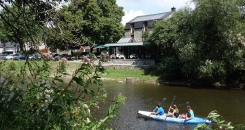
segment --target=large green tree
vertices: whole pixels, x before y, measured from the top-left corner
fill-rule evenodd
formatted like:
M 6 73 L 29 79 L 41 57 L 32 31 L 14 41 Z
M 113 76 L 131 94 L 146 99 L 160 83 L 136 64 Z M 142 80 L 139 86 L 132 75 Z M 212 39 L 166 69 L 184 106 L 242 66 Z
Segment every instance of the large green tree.
M 204 80 L 210 83 L 218 82 L 229 83 L 245 82 L 243 62 L 244 64 L 244 20 L 242 16 L 241 1 L 235 0 L 225 0 L 221 1 L 217 0 L 194 0 L 195 9 L 185 8 L 175 13 L 173 17 L 162 23 L 155 24 L 153 32 L 148 39 L 153 45 L 162 46 L 161 49 L 163 53 L 167 57 L 163 57 L 162 63 L 163 77 L 166 78 L 169 74 L 173 77 L 198 80 Z M 171 45 L 170 49 L 164 49 L 167 45 Z M 173 55 L 168 51 L 175 50 Z M 171 68 L 176 65 L 175 69 Z
M 0 5 L 2 9 L 0 13 L 0 23 L 1 28 L 0 32 L 1 41 L 4 42 L 10 42 L 19 43 L 20 45 L 20 49 L 24 51 L 24 44 L 27 43 L 29 47 L 30 46 L 35 47 L 35 45 L 39 43 L 42 39 L 43 31 L 42 32 L 45 21 L 46 16 L 46 10 L 51 9 L 52 5 L 52 3 L 44 2 L 40 0 L 34 1 L 30 0 L 31 1 L 2 1 L 1 0 Z
M 47 28 L 47 36 L 46 40 L 47 44 L 48 44 L 54 48 L 57 48 L 57 46 L 61 49 L 67 49 L 72 46 L 76 46 L 87 45 L 92 47 L 94 46 L 117 41 L 119 39 L 123 36 L 123 26 L 120 22 L 122 17 L 124 14 L 122 8 L 117 5 L 115 0 L 74 0 L 66 6 L 63 6 L 61 9 L 54 13 L 52 18 L 50 21 L 52 26 Z M 59 37 L 56 37 L 56 33 L 60 33 Z

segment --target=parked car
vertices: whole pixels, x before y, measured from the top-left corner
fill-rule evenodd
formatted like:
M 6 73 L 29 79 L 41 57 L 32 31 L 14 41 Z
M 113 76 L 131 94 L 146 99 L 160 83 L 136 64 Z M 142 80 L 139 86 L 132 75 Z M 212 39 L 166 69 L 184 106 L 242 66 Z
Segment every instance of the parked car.
M 19 54 L 13 54 L 13 60 L 19 60 L 19 56 L 22 56 Z
M 61 55 L 57 54 L 59 55 L 54 56 L 55 61 L 58 61 L 62 58 Z
M 6 56 L 5 59 L 8 60 L 13 60 L 13 54 L 10 54 Z
M 0 60 L 1 60 L 5 59 L 8 54 L 0 54 Z
M 52 54 L 53 59 L 54 57 L 60 55 L 58 54 Z
M 71 60 L 71 55 L 65 54 L 61 54 L 61 58 L 65 57 L 67 60 Z
M 43 61 L 44 60 L 48 61 L 53 59 L 52 55 L 47 55 L 41 54 L 40 57 Z
M 38 55 L 36 54 L 32 54 L 30 55 L 29 56 L 29 60 L 37 60 L 38 59 Z
M 62 58 L 66 58 L 67 60 L 71 60 L 71 55 L 65 54 L 53 54 L 53 59 L 54 57 L 55 61 L 58 61 Z
M 37 54 L 37 56 L 38 60 L 42 60 L 43 56 L 42 54 Z
M 60 55 L 58 54 L 52 54 L 52 56 L 54 59 L 54 60 L 58 61 L 60 59 Z
M 19 60 L 26 60 L 26 55 L 20 55 L 18 59 Z

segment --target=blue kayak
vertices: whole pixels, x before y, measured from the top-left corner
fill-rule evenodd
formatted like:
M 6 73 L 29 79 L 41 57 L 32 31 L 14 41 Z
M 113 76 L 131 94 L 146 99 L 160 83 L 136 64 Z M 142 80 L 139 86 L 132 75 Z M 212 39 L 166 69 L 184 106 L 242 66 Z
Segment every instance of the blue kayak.
M 165 115 L 159 116 L 161 115 L 152 115 L 151 112 L 147 111 L 138 111 L 138 114 L 143 116 L 157 120 L 170 122 L 177 123 L 192 124 L 211 124 L 211 121 L 207 120 L 204 118 L 196 117 L 188 119 L 176 118 L 168 117 Z

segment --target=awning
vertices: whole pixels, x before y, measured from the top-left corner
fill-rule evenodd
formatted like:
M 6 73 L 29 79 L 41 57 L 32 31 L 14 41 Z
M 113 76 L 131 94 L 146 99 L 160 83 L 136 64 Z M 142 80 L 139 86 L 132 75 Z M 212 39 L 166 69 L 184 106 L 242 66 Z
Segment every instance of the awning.
M 122 46 L 142 46 L 145 44 L 142 42 L 134 42 L 130 43 L 109 43 L 102 46 L 108 47 L 112 47 L 115 46 L 113 47 Z
M 100 49 L 105 48 L 109 48 L 107 46 L 101 45 L 100 46 L 96 46 L 95 48 L 99 48 Z

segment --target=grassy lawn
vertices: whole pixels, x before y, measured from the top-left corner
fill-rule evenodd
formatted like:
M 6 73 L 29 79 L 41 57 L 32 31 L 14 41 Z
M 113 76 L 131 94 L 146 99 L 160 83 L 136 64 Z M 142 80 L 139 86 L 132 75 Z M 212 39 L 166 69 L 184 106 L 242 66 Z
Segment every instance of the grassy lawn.
M 0 64 L 4 64 L 4 66 L 1 66 L 4 68 L 1 68 L 2 70 L 7 69 L 11 69 L 11 66 L 15 66 L 16 68 L 16 70 L 20 70 L 20 68 L 26 65 L 27 65 L 26 62 L 24 60 L 18 61 L 9 60 L 5 61 L 1 60 L 0 63 Z M 78 68 L 80 64 L 79 63 L 71 62 L 67 62 L 67 71 L 70 72 L 71 72 Z M 60 62 L 54 61 L 50 61 L 46 62 L 50 65 L 50 69 L 52 72 L 56 70 L 59 65 Z M 43 61 L 29 61 L 29 64 L 28 65 L 32 65 L 30 66 L 34 67 L 38 65 L 38 66 L 42 66 L 43 65 Z
M 146 71 L 142 69 L 137 68 L 131 69 L 121 68 L 123 69 L 117 69 L 113 67 L 108 67 L 110 68 L 106 68 L 106 73 L 101 76 L 102 78 L 106 78 L 121 79 L 126 79 L 128 77 L 132 77 L 139 78 L 140 81 L 156 81 L 158 78 L 157 74 L 155 74 L 154 70 L 150 70 Z
M 152 69 L 153 70 L 145 70 L 137 68 L 136 67 L 132 69 L 124 68 L 117 69 L 116 67 L 107 67 L 105 73 L 106 74 L 100 74 L 101 78 L 116 79 L 125 79 L 128 77 L 133 77 L 137 78 L 141 81 L 155 81 L 159 78 L 158 77 L 156 70 Z M 19 69 L 25 65 L 25 61 L 15 61 L 9 60 L 5 62 L 4 68 L 1 68 L 2 70 L 6 69 L 10 69 L 10 66 L 14 65 L 18 71 Z M 72 72 L 78 68 L 81 64 L 81 62 L 67 62 L 67 72 L 71 74 Z M 48 63 L 50 66 L 51 72 L 55 72 L 56 69 L 60 62 L 54 61 L 48 61 Z M 44 63 L 41 61 L 30 61 L 29 63 L 34 66 L 37 65 L 41 66 Z M 0 61 L 0 63 L 3 63 L 5 61 Z

